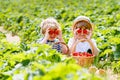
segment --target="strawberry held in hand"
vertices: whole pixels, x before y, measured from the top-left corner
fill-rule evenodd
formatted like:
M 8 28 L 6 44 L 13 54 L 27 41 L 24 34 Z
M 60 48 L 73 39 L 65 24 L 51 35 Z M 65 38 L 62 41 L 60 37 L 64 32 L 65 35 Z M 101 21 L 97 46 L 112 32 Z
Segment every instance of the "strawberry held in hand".
M 54 34 L 58 35 L 60 31 L 57 29 L 55 31 L 54 29 Z
M 58 35 L 59 34 L 59 30 L 57 29 L 50 29 L 49 33 L 50 35 L 54 34 Z
M 88 34 L 88 32 L 86 29 L 84 30 L 83 31 L 84 34 Z
M 79 33 L 83 32 L 82 31 L 80 28 L 76 31 Z
M 86 29 L 82 30 L 80 27 L 77 31 L 77 33 L 81 34 L 82 32 L 83 31 L 83 34 L 88 34 L 88 31 Z
M 50 29 L 49 34 L 53 34 L 54 32 L 55 31 Z

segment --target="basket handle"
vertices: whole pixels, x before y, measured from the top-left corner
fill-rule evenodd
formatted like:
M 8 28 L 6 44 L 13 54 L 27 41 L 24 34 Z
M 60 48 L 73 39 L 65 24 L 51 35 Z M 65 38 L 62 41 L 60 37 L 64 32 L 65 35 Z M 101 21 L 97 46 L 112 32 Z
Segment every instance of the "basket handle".
M 88 39 L 84 39 L 77 41 L 73 46 L 73 48 L 71 52 L 73 52 L 71 53 L 75 52 L 75 49 L 78 43 L 84 41 L 84 40 L 88 42 L 90 45 L 92 50 L 92 54 L 94 54 L 94 50 L 93 45 Z
M 67 50 L 67 52 L 63 54 L 68 54 L 69 56 L 69 51 L 70 53 L 68 45 L 66 43 L 62 42 L 55 42 L 55 44 L 62 44 L 66 46 Z

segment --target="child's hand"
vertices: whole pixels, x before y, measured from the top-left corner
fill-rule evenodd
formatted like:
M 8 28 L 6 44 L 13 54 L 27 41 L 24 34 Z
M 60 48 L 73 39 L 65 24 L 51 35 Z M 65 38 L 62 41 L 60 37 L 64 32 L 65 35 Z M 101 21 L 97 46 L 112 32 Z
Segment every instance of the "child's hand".
M 74 38 L 76 41 L 79 37 L 79 35 L 77 31 L 79 29 L 75 29 L 77 30 L 74 30 Z
M 78 33 L 78 30 L 80 29 L 76 29 L 75 31 L 74 29 L 74 38 L 75 40 L 79 39 L 77 40 L 84 39 L 86 38 L 84 34 L 82 33 Z
M 92 30 L 88 30 L 88 34 L 85 35 L 86 40 L 87 39 L 91 39 L 92 35 Z
M 49 37 L 49 30 L 50 32 L 49 28 L 47 28 L 45 34 L 45 39 L 47 40 Z
M 60 31 L 59 29 L 59 33 L 57 37 L 59 40 L 63 42 L 62 33 L 61 29 Z

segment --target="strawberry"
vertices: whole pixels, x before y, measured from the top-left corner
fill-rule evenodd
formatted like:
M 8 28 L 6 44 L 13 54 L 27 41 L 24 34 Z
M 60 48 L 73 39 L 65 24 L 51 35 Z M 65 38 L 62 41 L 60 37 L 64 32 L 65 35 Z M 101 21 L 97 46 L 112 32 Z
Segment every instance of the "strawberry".
M 54 29 L 54 34 L 58 35 L 59 34 L 59 30 L 57 28 L 55 31 Z
M 83 30 L 79 29 L 78 28 L 77 33 L 81 33 L 82 31 Z
M 84 31 L 83 29 L 83 33 L 86 34 L 89 32 L 85 29 Z
M 50 30 L 49 33 L 51 36 L 54 32 L 54 30 Z
M 77 52 L 75 52 L 74 51 L 73 56 L 84 56 L 89 57 L 94 55 L 87 52 L 79 52 L 81 53 Z
M 79 52 L 75 52 L 74 51 L 73 56 L 78 56 L 79 54 Z
M 83 54 L 84 57 L 86 54 L 86 52 L 81 53 Z
M 93 54 L 90 55 L 93 56 Z
M 92 55 L 88 53 L 87 56 L 91 56 Z
M 80 52 L 79 56 L 83 56 Z
M 92 56 L 94 55 L 86 52 L 83 52 L 83 53 L 78 56 L 86 56 L 87 57 Z

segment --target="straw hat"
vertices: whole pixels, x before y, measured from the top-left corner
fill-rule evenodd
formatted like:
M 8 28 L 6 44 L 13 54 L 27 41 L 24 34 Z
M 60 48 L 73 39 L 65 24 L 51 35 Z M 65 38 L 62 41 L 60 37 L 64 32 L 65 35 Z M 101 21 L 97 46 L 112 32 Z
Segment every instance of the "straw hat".
M 77 26 L 78 27 L 82 27 L 83 26 L 87 28 L 88 29 L 92 29 L 92 23 L 90 19 L 88 17 L 84 16 L 79 16 L 74 20 L 73 25 L 73 29 Z

